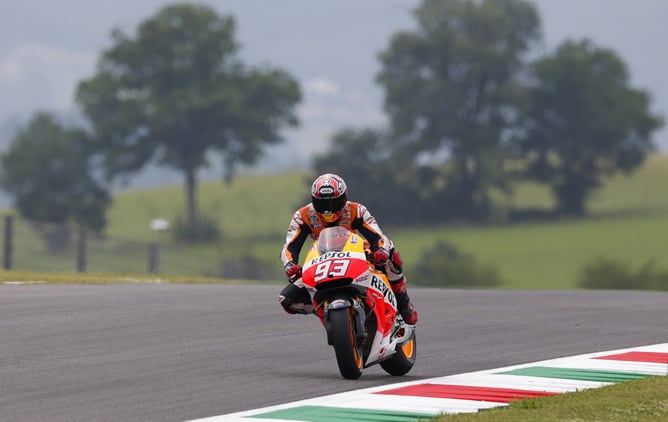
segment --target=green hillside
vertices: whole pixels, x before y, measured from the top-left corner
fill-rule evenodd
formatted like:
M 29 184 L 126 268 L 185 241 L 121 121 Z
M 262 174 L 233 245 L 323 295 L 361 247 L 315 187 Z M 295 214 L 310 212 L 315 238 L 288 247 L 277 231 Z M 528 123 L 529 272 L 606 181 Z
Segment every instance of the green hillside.
M 210 181 L 201 183 L 198 190 L 199 202 L 202 212 L 216 220 L 227 240 L 234 240 L 282 236 L 292 214 L 293 209 L 297 204 L 308 200 L 308 193 L 305 188 L 306 174 L 294 172 L 275 175 L 252 175 L 236 177 L 230 184 L 220 181 Z M 110 235 L 143 241 L 154 239 L 154 234 L 149 230 L 150 221 L 155 218 L 173 220 L 176 216 L 184 214 L 185 194 L 181 185 L 153 190 L 138 190 L 116 195 L 108 216 L 109 222 L 108 231 Z
M 400 249 L 407 263 L 407 272 L 410 277 L 410 264 L 417 262 L 421 253 L 440 239 L 476 256 L 479 261 L 497 266 L 506 282 L 505 288 L 574 288 L 577 273 L 584 262 L 595 257 L 615 258 L 638 266 L 653 257 L 661 267 L 668 267 L 668 184 L 668 155 L 656 155 L 630 177 L 619 176 L 612 179 L 589 201 L 590 217 L 583 220 L 564 220 L 550 223 L 504 224 L 482 227 L 457 226 L 419 227 L 383 227 Z M 204 182 L 199 189 L 199 202 L 204 212 L 215 219 L 223 230 L 224 238 L 219 244 L 199 249 L 214 249 L 223 256 L 235 257 L 249 253 L 262 262 L 279 267 L 278 254 L 283 241 L 284 231 L 296 206 L 307 201 L 307 181 L 311 176 L 301 173 L 287 174 L 240 176 L 229 184 L 219 181 Z M 156 234 L 148 229 L 152 218 L 172 219 L 183 213 L 184 199 L 183 188 L 176 186 L 157 190 L 133 191 L 117 195 L 109 216 L 109 235 L 142 241 L 155 240 Z M 517 186 L 515 196 L 504 205 L 547 209 L 551 204 L 550 192 L 538 185 L 523 184 Z M 365 201 L 354 196 L 354 185 L 351 189 L 351 199 Z

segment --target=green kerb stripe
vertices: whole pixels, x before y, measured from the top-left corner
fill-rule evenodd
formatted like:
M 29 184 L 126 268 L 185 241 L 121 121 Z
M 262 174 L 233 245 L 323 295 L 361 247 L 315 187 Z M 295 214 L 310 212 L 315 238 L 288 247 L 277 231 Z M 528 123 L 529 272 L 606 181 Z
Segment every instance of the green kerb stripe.
M 421 414 L 406 412 L 396 412 L 380 410 L 360 409 L 317 406 L 302 406 L 298 407 L 284 409 L 262 414 L 248 416 L 254 418 L 277 419 L 282 419 L 315 422 L 346 422 L 369 421 L 392 422 L 414 422 L 420 420 L 432 419 L 436 416 L 432 414 Z
M 516 375 L 540 377 L 579 380 L 586 381 L 609 382 L 613 383 L 631 380 L 642 379 L 652 375 L 645 374 L 597 370 L 592 370 L 572 368 L 536 367 L 529 367 L 505 372 L 501 372 L 498 374 Z

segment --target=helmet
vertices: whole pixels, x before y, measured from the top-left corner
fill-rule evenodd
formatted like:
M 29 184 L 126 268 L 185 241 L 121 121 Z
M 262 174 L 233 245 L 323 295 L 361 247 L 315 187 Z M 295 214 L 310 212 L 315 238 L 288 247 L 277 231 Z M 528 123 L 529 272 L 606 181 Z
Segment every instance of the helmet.
M 325 222 L 330 223 L 335 221 L 341 217 L 342 211 L 347 202 L 347 186 L 344 180 L 340 176 L 330 173 L 319 175 L 312 184 L 311 193 L 312 204 L 317 213 L 322 215 Z

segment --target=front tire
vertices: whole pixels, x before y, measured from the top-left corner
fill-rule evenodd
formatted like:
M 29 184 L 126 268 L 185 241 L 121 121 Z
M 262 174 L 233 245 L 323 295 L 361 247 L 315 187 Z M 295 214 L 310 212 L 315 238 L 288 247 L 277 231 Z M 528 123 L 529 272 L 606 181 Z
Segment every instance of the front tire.
M 329 315 L 331 326 L 331 336 L 332 344 L 334 348 L 339 369 L 342 376 L 347 379 L 356 379 L 361 376 L 363 363 L 362 356 L 362 350 L 356 339 L 355 327 L 353 315 L 354 309 L 349 307 L 329 311 Z
M 380 366 L 389 374 L 395 376 L 400 376 L 404 375 L 412 369 L 416 358 L 416 342 L 415 331 L 413 331 L 409 339 L 396 346 L 396 353 L 386 360 L 380 362 Z

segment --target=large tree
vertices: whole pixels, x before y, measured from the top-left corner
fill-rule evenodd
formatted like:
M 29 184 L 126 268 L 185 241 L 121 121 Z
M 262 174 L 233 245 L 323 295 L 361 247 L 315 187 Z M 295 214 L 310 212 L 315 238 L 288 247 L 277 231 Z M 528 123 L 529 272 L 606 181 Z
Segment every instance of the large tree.
M 522 92 L 519 80 L 525 65 L 525 56 L 540 37 L 538 13 L 530 2 L 519 0 L 425 0 L 415 10 L 418 27 L 413 31 L 400 32 L 392 38 L 389 48 L 381 54 L 382 68 L 377 79 L 385 90 L 385 108 L 391 120 L 394 137 L 398 139 L 404 154 L 410 153 L 415 159 L 426 158 L 434 164 L 448 163 L 448 185 L 444 196 L 449 202 L 447 207 L 459 217 L 468 218 L 483 217 L 489 204 L 489 187 L 504 180 L 500 177 L 499 165 L 502 161 L 503 146 L 513 126 Z
M 387 131 L 368 128 L 344 128 L 334 134 L 329 150 L 315 157 L 312 167 L 316 173 L 334 172 L 339 174 L 347 181 L 350 192 L 350 199 L 364 203 L 382 221 L 391 224 L 401 224 L 442 220 L 443 208 L 434 203 L 433 198 L 439 194 L 438 189 L 442 184 L 443 175 L 439 178 L 438 170 L 430 166 L 422 166 L 413 162 L 391 146 L 392 142 Z
M 30 220 L 60 224 L 72 222 L 96 230 L 102 230 L 106 224 L 105 211 L 111 203 L 111 199 L 105 187 L 94 172 L 94 164 L 86 135 L 82 130 L 64 127 L 53 115 L 45 113 L 37 113 L 26 126 L 18 132 L 9 147 L 1 157 L 0 186 L 13 197 L 15 206 L 20 215 Z
M 252 164 L 260 157 L 264 145 L 282 142 L 281 128 L 299 124 L 293 107 L 301 100 L 300 89 L 296 81 L 285 71 L 267 66 L 255 68 L 245 66 L 238 57 L 239 46 L 235 39 L 235 20 L 230 16 L 220 16 L 211 8 L 201 5 L 177 4 L 166 7 L 140 24 L 134 37 L 117 29 L 112 32 L 113 44 L 100 58 L 96 74 L 78 85 L 77 99 L 92 125 L 99 152 L 103 154 L 103 164 L 110 178 L 138 171 L 151 162 L 178 169 L 184 175 L 188 222 L 192 236 L 196 235 L 198 213 L 196 193 L 198 169 L 208 166 L 212 157 L 221 161 L 227 177 L 231 178 L 238 163 Z
M 520 139 L 520 154 L 528 164 L 526 176 L 549 185 L 556 199 L 560 213 L 580 216 L 586 212 L 586 200 L 592 192 L 601 185 L 604 178 L 619 172 L 630 172 L 639 166 L 653 146 L 650 135 L 663 125 L 661 118 L 650 112 L 650 97 L 648 92 L 630 87 L 628 71 L 624 63 L 613 51 L 597 47 L 587 40 L 564 42 L 553 54 L 537 60 L 532 67 L 533 86 L 526 111 L 526 134 Z
M 368 128 L 364 129 L 344 128 L 335 133 L 331 140 L 331 145 L 328 151 L 314 157 L 313 168 L 316 174 L 332 172 L 341 175 L 347 182 L 350 193 L 350 199 L 365 204 L 385 222 L 384 216 L 390 214 L 392 210 L 384 210 L 392 191 L 395 191 L 392 170 L 387 164 L 388 160 L 388 152 L 386 134 L 381 131 Z

